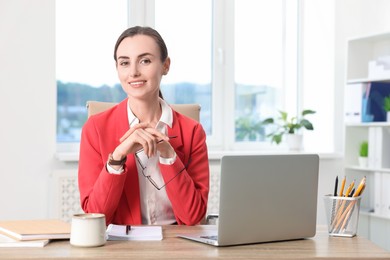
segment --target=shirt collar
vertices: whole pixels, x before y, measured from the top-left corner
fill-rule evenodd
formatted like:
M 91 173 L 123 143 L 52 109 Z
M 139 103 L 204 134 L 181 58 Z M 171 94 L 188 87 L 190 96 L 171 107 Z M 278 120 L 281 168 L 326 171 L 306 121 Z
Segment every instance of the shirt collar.
M 163 123 L 171 128 L 172 128 L 173 118 L 173 113 L 171 108 L 166 101 L 160 98 L 159 97 L 159 101 L 162 109 L 162 113 L 158 123 L 157 123 L 156 127 Z M 134 115 L 130 108 L 129 103 L 129 99 L 128 101 L 127 109 L 128 115 L 128 119 L 130 127 L 131 127 L 139 123 L 139 119 Z

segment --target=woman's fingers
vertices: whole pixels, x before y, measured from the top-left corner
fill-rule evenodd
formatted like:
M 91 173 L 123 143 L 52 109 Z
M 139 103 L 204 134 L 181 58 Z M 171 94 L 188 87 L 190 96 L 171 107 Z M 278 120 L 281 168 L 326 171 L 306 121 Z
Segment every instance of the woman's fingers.
M 160 132 L 153 128 L 147 128 L 144 130 L 148 132 L 157 138 L 157 141 L 159 141 L 163 140 L 168 141 L 169 139 L 170 138 L 166 135 Z
M 156 152 L 157 150 L 156 145 L 157 141 L 155 136 L 147 131 L 143 130 L 145 129 L 141 129 L 136 131 L 137 137 L 137 142 L 141 144 L 144 150 L 144 153 L 149 157 L 153 156 Z
M 141 124 L 137 124 L 129 129 L 120 139 L 119 141 L 122 142 L 127 138 L 135 131 L 138 129 L 146 128 L 150 125 L 146 123 L 139 123 Z
M 121 146 L 127 146 L 126 150 L 130 153 L 136 152 L 141 146 L 147 156 L 150 157 L 156 154 L 157 150 L 157 143 L 161 141 L 168 141 L 169 137 L 153 128 L 149 124 L 145 123 L 141 123 L 132 127 L 120 138 Z

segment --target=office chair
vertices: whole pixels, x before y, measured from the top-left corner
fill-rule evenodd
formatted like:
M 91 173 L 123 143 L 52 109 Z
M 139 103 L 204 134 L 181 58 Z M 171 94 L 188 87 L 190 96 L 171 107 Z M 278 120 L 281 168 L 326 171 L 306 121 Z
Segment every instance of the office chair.
M 198 104 L 171 104 L 172 109 L 195 120 L 199 122 L 200 118 L 200 112 L 201 106 Z M 88 112 L 88 117 L 95 114 L 102 112 L 112 107 L 118 103 L 109 102 L 91 101 L 87 101 L 87 104 L 86 104 Z

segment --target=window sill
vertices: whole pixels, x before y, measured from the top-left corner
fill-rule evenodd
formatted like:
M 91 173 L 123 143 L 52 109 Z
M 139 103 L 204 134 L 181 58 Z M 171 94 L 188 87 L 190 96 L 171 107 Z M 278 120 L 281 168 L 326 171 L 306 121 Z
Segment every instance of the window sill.
M 247 155 L 270 154 L 303 154 L 316 153 L 314 152 L 302 152 L 280 151 L 269 151 L 265 150 L 257 151 L 229 151 L 215 150 L 211 150 L 213 151 L 209 151 L 208 156 L 209 156 L 209 160 L 219 160 L 225 155 Z M 79 153 L 77 152 L 58 152 L 55 156 L 59 161 L 66 162 L 78 162 L 79 158 Z M 344 156 L 340 153 L 317 153 L 322 161 L 322 159 L 338 159 L 343 157 Z

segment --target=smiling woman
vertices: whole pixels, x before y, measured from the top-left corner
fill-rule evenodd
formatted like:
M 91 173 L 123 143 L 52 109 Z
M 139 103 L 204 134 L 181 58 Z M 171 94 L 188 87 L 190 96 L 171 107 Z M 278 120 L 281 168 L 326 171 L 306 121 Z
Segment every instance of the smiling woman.
M 163 75 L 167 75 L 170 65 L 170 60 L 165 44 L 156 45 L 156 40 L 159 36 L 156 35 L 154 38 L 142 34 L 142 28 L 139 27 L 139 35 L 132 35 L 122 34 L 120 44 L 116 44 L 114 57 L 119 79 L 124 90 L 127 94 L 129 98 L 134 95 L 141 94 L 148 91 L 151 96 L 156 92 L 159 92 L 159 96 L 162 98 L 159 81 L 160 82 Z M 133 49 L 140 50 L 137 56 L 132 56 L 127 50 L 135 50 Z M 144 76 L 149 77 L 148 81 L 145 80 Z M 163 50 L 160 55 L 159 48 Z M 149 89 L 146 87 L 151 87 L 156 89 Z M 162 66 L 160 66 L 161 63 L 157 61 L 162 61 Z M 138 41 L 134 41 L 134 39 L 139 39 Z M 138 78 L 141 74 L 143 77 Z M 137 88 L 141 91 L 136 91 Z M 148 50 L 154 50 L 151 52 Z
M 160 95 L 160 84 L 162 77 L 168 73 L 170 60 L 165 42 L 157 31 L 149 27 L 134 26 L 124 31 L 119 37 L 115 46 L 114 56 L 120 82 L 128 98 L 102 113 L 90 116 L 82 129 L 79 164 L 79 182 L 81 205 L 85 212 L 105 214 L 107 224 L 135 225 L 144 224 L 160 225 L 167 224 L 176 224 L 194 225 L 199 223 L 206 215 L 209 187 L 209 173 L 208 154 L 205 131 L 200 123 L 173 110 Z

